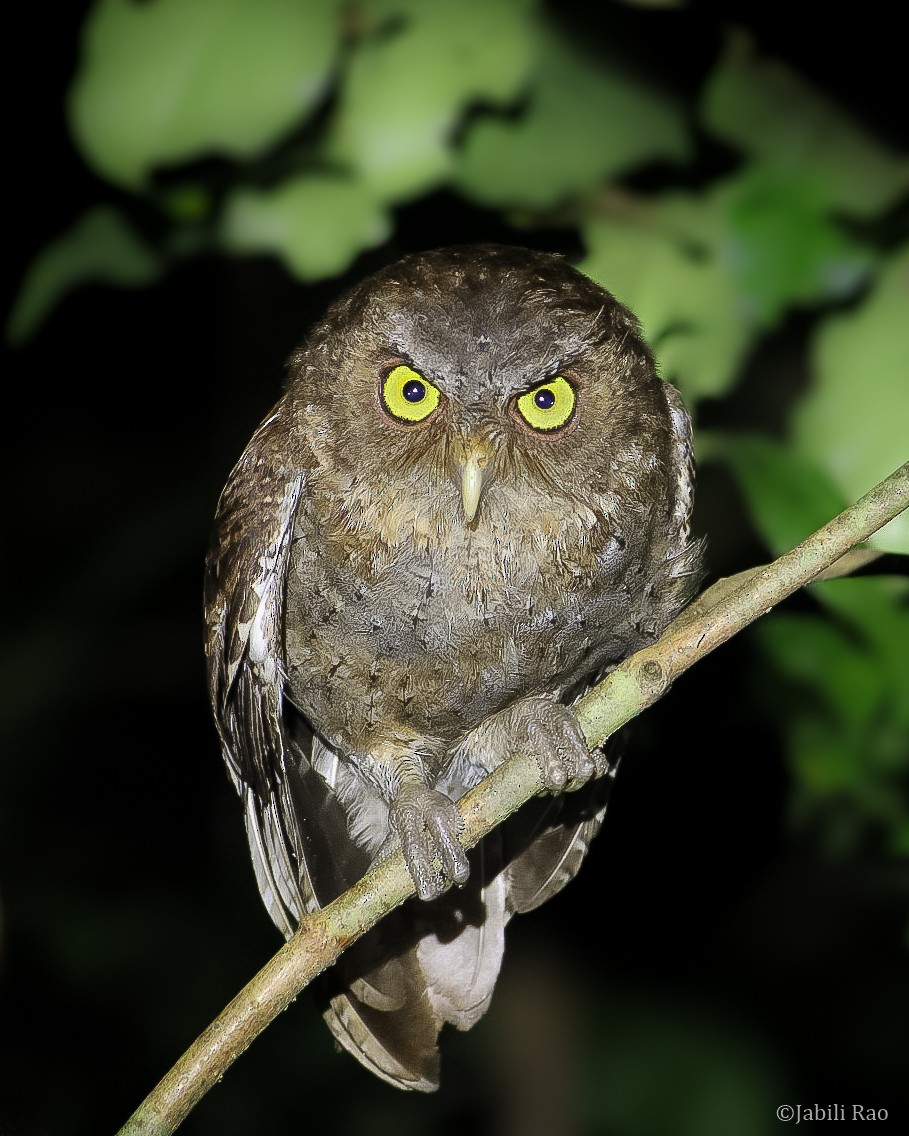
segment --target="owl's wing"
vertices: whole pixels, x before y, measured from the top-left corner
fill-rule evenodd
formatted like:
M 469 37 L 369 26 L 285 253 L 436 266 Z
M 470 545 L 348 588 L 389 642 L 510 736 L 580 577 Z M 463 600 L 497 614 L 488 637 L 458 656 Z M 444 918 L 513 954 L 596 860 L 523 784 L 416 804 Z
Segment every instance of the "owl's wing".
M 209 693 L 225 762 L 245 805 L 247 833 L 260 892 L 275 923 L 286 934 L 292 933 L 304 908 L 312 904 L 314 890 L 293 795 L 304 791 L 287 780 L 291 749 L 284 716 L 283 613 L 285 583 L 295 515 L 305 484 L 305 472 L 292 468 L 288 458 L 288 432 L 280 403 L 273 414 L 259 427 L 230 476 L 219 503 L 214 536 L 207 561 L 205 599 Z
M 609 793 L 618 763 L 611 764 L 609 773 L 574 793 L 553 799 L 537 798 L 502 825 L 509 862 L 505 872 L 507 883 L 507 907 L 509 915 L 528 912 L 548 901 L 576 876 L 594 838 L 601 828 L 605 815 Z
M 688 411 L 679 392 L 670 383 L 663 381 L 661 385 L 668 408 L 673 440 L 671 462 L 673 496 L 670 511 L 670 548 L 677 556 L 687 553 L 691 565 L 700 558 L 701 542 L 689 543 L 691 516 L 694 500 L 695 473 L 692 424 Z

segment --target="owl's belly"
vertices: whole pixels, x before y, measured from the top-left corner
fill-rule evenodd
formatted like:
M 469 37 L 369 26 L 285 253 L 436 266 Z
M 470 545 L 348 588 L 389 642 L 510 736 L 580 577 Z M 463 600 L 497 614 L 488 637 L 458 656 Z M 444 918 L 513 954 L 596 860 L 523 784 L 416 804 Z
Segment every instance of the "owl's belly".
M 336 751 L 364 754 L 389 741 L 422 738 L 427 749 L 444 749 L 491 714 L 528 693 L 562 690 L 628 652 L 630 631 L 622 617 L 622 606 L 608 580 L 598 577 L 567 581 L 551 566 L 536 566 L 518 579 L 491 575 L 482 590 L 467 586 L 457 560 L 450 566 L 436 555 L 433 561 L 414 558 L 388 566 L 371 581 L 342 569 L 329 574 L 318 571 L 318 560 L 296 565 L 287 584 L 285 644 L 289 696 Z

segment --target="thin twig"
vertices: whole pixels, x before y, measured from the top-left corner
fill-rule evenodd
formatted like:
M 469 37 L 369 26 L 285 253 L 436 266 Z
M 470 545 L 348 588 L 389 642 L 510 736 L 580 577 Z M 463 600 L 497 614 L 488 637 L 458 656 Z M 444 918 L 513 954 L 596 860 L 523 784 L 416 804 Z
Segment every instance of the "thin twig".
M 829 566 L 909 506 L 909 461 L 852 506 L 774 563 L 709 588 L 669 627 L 657 643 L 629 658 L 576 704 L 578 716 L 590 745 L 596 746 L 665 693 L 671 683 L 689 667 L 802 586 L 813 581 Z M 119 1136 L 169 1136 L 251 1042 L 321 971 L 333 964 L 345 949 L 415 891 L 401 854 L 396 853 L 383 861 L 340 898 L 303 920 L 298 931 L 246 986 L 182 1056 L 122 1128 Z M 542 788 L 539 766 L 531 754 L 512 757 L 457 803 L 464 820 L 463 843 L 470 848 Z

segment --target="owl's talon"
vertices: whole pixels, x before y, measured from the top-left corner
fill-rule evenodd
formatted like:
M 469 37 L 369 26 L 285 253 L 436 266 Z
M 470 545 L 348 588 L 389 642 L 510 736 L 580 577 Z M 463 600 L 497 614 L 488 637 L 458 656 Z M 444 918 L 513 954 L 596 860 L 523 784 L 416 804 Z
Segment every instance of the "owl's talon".
M 594 777 L 598 778 L 606 776 L 612 769 L 606 753 L 602 747 L 598 747 L 590 751 L 590 755 L 594 763 Z
M 392 809 L 393 823 L 398 832 L 405 861 L 420 898 L 426 900 L 437 898 L 453 883 L 462 884 L 469 878 L 469 867 L 466 852 L 460 839 L 463 821 L 455 804 L 442 793 L 424 786 L 409 786 L 399 791 Z
M 547 698 L 529 698 L 511 708 L 516 718 L 514 738 L 520 743 L 521 735 L 526 739 L 522 746 L 538 758 L 544 790 L 556 794 L 578 789 L 600 773 L 595 753 L 590 750 L 574 712 L 568 707 Z

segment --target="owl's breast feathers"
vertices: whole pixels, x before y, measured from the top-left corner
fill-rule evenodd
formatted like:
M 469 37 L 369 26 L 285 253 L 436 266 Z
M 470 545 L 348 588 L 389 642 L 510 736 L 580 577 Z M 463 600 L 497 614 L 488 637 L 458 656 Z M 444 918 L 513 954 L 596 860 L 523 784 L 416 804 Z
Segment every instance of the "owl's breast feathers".
M 523 495 L 498 486 L 486 497 L 475 524 L 464 524 L 454 491 L 443 484 L 430 492 L 434 537 L 424 539 L 425 524 L 417 512 L 393 524 L 394 501 L 353 517 L 337 504 L 343 490 L 327 490 L 318 472 L 298 508 L 288 568 L 284 635 L 289 696 L 333 747 L 343 753 L 365 754 L 397 732 L 433 740 L 438 762 L 459 737 L 517 697 L 545 690 L 556 695 L 620 658 L 647 638 L 646 625 L 656 623 L 644 591 L 669 565 L 647 561 L 646 552 L 651 506 L 620 517 L 577 507 L 573 501 L 548 500 L 548 513 Z M 435 504 L 446 491 L 451 495 L 444 509 Z M 637 606 L 628 600 L 634 592 L 642 598 Z

